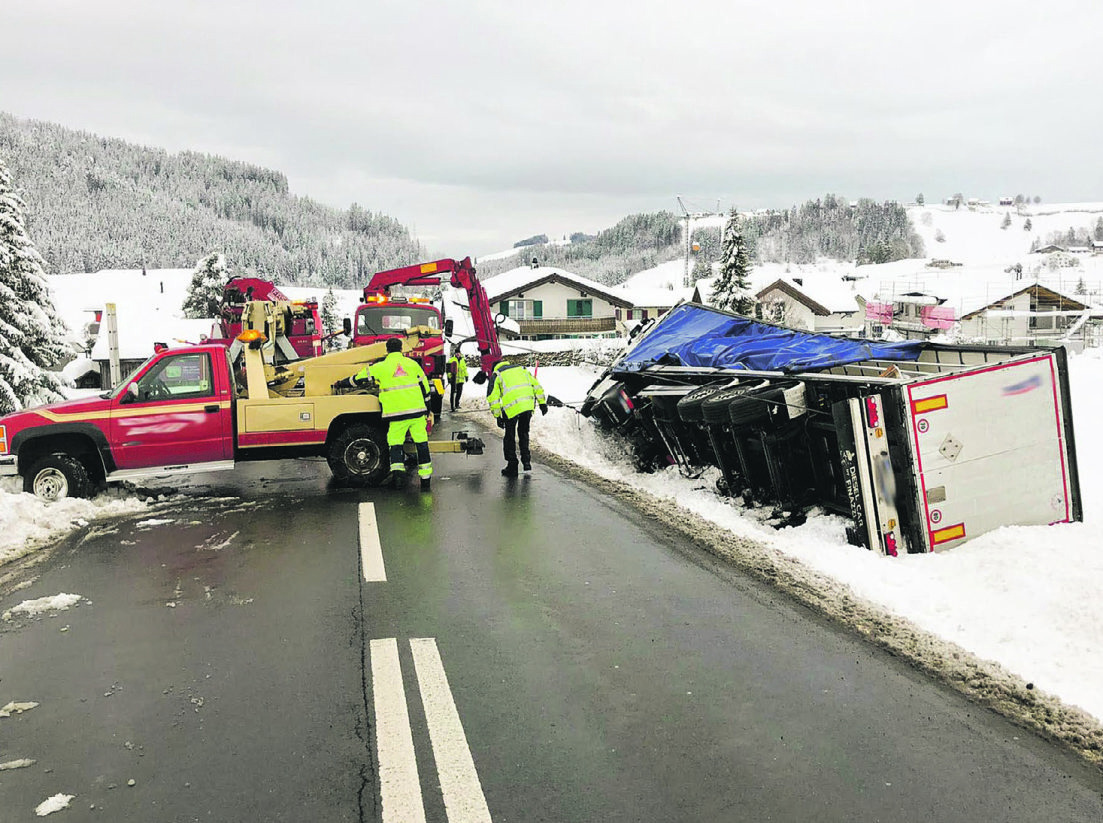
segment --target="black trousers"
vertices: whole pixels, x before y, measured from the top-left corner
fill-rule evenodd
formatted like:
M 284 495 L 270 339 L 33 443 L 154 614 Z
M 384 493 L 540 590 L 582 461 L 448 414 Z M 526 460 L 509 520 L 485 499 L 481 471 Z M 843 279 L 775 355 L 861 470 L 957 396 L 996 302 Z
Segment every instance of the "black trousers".
M 460 381 L 458 382 L 454 381 L 451 382 L 450 405 L 451 411 L 455 411 L 459 406 L 464 386 L 464 382 Z
M 507 418 L 504 434 L 503 446 L 505 459 L 508 465 L 517 466 L 517 446 L 519 446 L 521 464 L 530 464 L 530 449 L 529 438 L 530 424 L 533 412 L 525 411 L 512 418 Z

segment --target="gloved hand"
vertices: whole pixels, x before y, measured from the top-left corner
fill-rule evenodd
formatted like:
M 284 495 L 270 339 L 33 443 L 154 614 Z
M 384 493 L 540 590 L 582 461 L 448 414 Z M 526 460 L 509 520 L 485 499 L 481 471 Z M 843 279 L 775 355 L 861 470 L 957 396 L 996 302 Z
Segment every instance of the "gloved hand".
M 351 382 L 350 378 L 344 378 L 339 380 L 332 384 L 332 389 L 335 391 L 351 388 Z
M 547 404 L 540 404 L 540 406 L 539 406 L 542 416 L 547 414 L 548 408 Z
M 506 429 L 506 421 L 504 417 L 496 418 L 497 425 L 499 429 Z

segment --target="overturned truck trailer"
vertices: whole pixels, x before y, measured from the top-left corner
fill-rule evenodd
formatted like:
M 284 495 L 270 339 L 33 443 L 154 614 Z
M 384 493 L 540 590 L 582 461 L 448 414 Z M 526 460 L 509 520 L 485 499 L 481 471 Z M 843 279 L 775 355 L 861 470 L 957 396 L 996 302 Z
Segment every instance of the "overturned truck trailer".
M 1049 524 L 1082 520 L 1065 350 L 933 344 L 921 341 L 890 343 L 794 331 L 692 303 L 679 305 L 639 337 L 591 388 L 581 412 L 630 439 L 642 468 L 675 465 L 687 476 L 717 466 L 720 492 L 798 516 L 816 507 L 850 518 L 850 542 L 890 555 L 944 550 L 1001 526 Z

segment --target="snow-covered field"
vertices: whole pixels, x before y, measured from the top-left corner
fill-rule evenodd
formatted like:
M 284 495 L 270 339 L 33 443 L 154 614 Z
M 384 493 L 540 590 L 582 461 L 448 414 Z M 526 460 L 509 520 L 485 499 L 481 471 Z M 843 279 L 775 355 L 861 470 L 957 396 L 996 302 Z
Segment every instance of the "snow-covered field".
M 994 663 L 1035 688 L 1103 720 L 1103 554 L 1097 535 L 1103 511 L 1103 435 L 1099 423 L 1103 409 L 1103 351 L 1090 350 L 1071 357 L 1072 400 L 1085 522 L 1045 527 L 1003 528 L 942 554 L 886 558 L 846 544 L 842 519 L 820 513 L 797 528 L 773 529 L 758 511 L 741 509 L 715 493 L 708 477 L 690 481 L 672 471 L 644 476 L 635 472 L 625 453 L 570 408 L 554 408 L 533 424 L 535 445 L 599 476 L 641 490 L 660 507 L 723 529 L 732 540 L 750 539 L 865 602 L 905 620 L 936 637 Z M 1046 236 L 1048 223 L 1058 228 L 1094 225 L 1103 205 L 1049 215 L 1034 205 L 1034 232 L 999 228 L 1003 210 L 955 212 L 944 207 L 912 207 L 912 217 L 922 234 L 941 230 L 946 242 L 928 241 L 928 255 L 962 258 L 961 275 L 992 272 L 1016 260 L 1028 261 L 1032 235 Z M 0 564 L 34 551 L 73 530 L 105 518 L 147 516 L 162 502 L 113 492 L 93 501 L 68 500 L 48 507 L 9 484 L 0 494 Z M 51 277 L 61 315 L 76 329 L 87 319 L 85 311 L 107 300 L 134 301 L 132 311 L 169 317 L 178 313 L 186 280 L 178 278 L 172 290 L 164 279 L 139 273 L 113 275 L 111 290 L 88 274 Z M 539 368 L 539 377 L 549 392 L 569 403 L 579 403 L 598 373 L 594 368 Z M 886 283 L 894 272 L 903 278 L 924 270 L 925 261 L 917 260 L 861 268 Z M 634 282 L 646 288 L 663 287 L 667 278 L 679 282 L 683 264 L 674 263 L 640 274 Z M 1097 282 L 1103 274 L 1103 257 L 1083 260 L 1085 278 Z M 813 269 L 836 279 L 855 267 L 826 262 Z M 486 402 L 475 390 L 464 397 L 465 411 L 479 415 Z M 768 281 L 777 274 L 768 267 L 756 272 L 756 282 Z M 357 299 L 354 292 L 340 295 L 345 314 Z M 19 605 L 0 602 L 0 612 Z M 928 225 L 920 215 L 933 214 Z

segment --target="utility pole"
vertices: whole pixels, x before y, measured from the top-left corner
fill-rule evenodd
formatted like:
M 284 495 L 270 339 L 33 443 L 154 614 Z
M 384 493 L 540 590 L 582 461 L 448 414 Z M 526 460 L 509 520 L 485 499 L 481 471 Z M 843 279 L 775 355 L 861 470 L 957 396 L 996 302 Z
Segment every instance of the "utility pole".
M 691 216 L 684 204 L 680 195 L 676 195 L 677 201 L 684 214 L 685 226 L 685 253 L 683 286 L 688 288 L 692 285 L 690 281 L 691 229 Z

